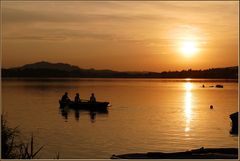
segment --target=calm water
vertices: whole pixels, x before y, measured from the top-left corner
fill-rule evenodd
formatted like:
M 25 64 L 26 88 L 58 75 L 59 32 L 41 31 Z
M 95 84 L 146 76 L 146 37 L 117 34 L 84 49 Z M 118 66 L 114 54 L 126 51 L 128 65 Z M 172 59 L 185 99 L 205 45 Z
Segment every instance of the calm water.
M 230 126 L 229 114 L 238 111 L 238 86 L 237 82 L 227 82 L 223 80 L 213 80 L 157 79 L 68 79 L 22 80 L 13 79 L 2 81 L 2 111 L 7 114 L 9 124 L 13 127 L 18 126 L 24 135 L 24 139 L 30 138 L 32 132 L 36 138 L 37 146 L 46 145 L 40 154 L 39 158 L 55 158 L 58 151 L 61 158 L 109 158 L 112 154 L 116 154 L 136 152 L 159 151 L 166 152 L 179 151 L 203 147 L 238 147 L 238 137 L 229 134 Z M 109 101 L 112 105 L 107 113 L 100 113 L 92 114 L 86 111 L 79 112 L 68 109 L 62 112 L 59 108 L 58 100 L 66 90 L 73 99 L 76 92 L 79 92 L 81 98 L 88 99 L 93 91 L 99 101 Z M 202 88 L 202 83 L 207 87 L 218 84 L 223 84 L 225 88 Z M 210 110 L 209 105 L 213 105 L 214 109 Z

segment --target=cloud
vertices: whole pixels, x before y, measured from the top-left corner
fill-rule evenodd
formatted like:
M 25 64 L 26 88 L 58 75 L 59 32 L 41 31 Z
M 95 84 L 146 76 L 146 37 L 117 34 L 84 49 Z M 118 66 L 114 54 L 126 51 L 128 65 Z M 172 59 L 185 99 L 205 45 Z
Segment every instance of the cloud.
M 184 25 L 190 27 L 185 27 L 178 32 L 179 34 L 193 32 L 194 26 L 201 28 L 205 35 L 219 35 L 220 32 L 224 34 L 231 33 L 232 36 L 236 33 L 235 29 L 237 20 L 235 18 L 237 15 L 230 17 L 236 13 L 236 2 L 182 2 L 178 3 L 168 2 L 115 2 L 33 2 L 12 2 L 10 3 L 4 2 L 3 9 L 3 15 L 4 39 L 11 40 L 18 40 L 61 41 L 72 39 L 110 40 L 114 41 L 134 43 L 144 43 L 152 41 L 148 43 L 155 44 L 154 40 L 165 39 L 166 32 L 171 32 L 172 28 Z M 170 35 L 173 37 L 167 39 L 177 39 L 174 35 Z
M 112 21 L 112 22 L 133 21 L 165 21 L 176 20 L 176 18 L 172 16 L 164 16 L 160 14 L 143 13 L 139 14 L 120 14 L 104 13 L 106 14 L 98 13 L 80 13 L 82 12 L 77 13 L 61 12 L 62 13 L 51 11 L 53 12 L 41 12 L 37 11 L 23 10 L 5 7 L 3 11 L 3 23 L 34 23 L 38 22 L 65 23 L 76 23 L 97 22 L 107 22 Z
M 66 37 L 60 36 L 45 36 L 34 35 L 30 36 L 13 36 L 3 37 L 4 40 L 13 40 L 17 41 L 22 40 L 28 40 L 33 41 L 31 40 L 46 41 L 46 40 L 53 41 L 61 41 L 66 40 Z
M 26 35 L 12 36 L 7 36 L 3 37 L 3 39 L 8 40 L 17 40 L 15 41 L 22 40 L 36 40 L 43 41 L 47 40 L 52 41 L 63 41 L 69 39 L 86 39 L 103 40 L 114 40 L 116 36 L 108 34 L 90 33 L 81 33 L 67 32 L 63 32 L 61 33 L 56 33 L 44 35 L 40 35 L 38 34 L 34 35 L 30 35 L 24 36 Z

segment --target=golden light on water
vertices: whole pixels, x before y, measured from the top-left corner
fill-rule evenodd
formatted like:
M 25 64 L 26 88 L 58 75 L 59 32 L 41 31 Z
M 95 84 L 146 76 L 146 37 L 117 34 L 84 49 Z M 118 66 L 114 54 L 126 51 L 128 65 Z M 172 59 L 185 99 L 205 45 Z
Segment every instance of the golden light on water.
M 190 91 L 192 88 L 192 84 L 189 82 L 188 81 L 185 85 L 185 87 L 186 91 Z
M 185 83 L 185 88 L 186 92 L 185 99 L 185 121 L 186 119 L 185 127 L 185 131 L 187 137 L 189 135 L 187 134 L 190 130 L 191 115 L 192 113 L 192 92 L 191 94 L 192 84 L 190 82 L 186 82 L 188 83 Z
M 185 113 L 186 121 L 187 125 L 190 124 L 191 116 L 191 92 L 189 91 L 186 92 L 185 101 Z

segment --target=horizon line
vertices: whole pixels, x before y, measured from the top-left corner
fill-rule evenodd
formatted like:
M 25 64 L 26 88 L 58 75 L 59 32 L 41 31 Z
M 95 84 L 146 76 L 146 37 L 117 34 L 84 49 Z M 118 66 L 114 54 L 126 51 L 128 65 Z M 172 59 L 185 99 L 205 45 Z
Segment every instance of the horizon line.
M 77 65 L 63 62 L 52 62 L 44 60 L 40 60 L 42 61 L 37 61 L 30 63 L 23 64 L 18 66 L 6 67 L 1 66 L 1 69 L 8 69 L 15 68 L 19 68 L 25 65 L 35 64 L 36 63 L 45 62 L 51 64 L 65 64 L 78 67 L 78 68 L 82 69 L 86 69 L 90 70 L 88 69 L 99 70 L 110 70 L 116 72 L 151 72 L 156 73 L 169 72 L 182 71 L 186 71 L 190 70 L 194 71 L 203 70 L 213 69 L 226 68 L 236 67 L 240 66 L 238 64 L 236 65 L 227 66 L 223 67 L 214 67 L 199 69 L 195 69 L 191 68 L 191 67 L 187 69 L 175 70 L 171 70 L 155 71 L 145 71 L 141 70 L 137 71 L 125 70 L 126 71 L 120 70 L 116 70 L 104 68 L 100 69 L 91 67 L 92 68 L 83 68 Z

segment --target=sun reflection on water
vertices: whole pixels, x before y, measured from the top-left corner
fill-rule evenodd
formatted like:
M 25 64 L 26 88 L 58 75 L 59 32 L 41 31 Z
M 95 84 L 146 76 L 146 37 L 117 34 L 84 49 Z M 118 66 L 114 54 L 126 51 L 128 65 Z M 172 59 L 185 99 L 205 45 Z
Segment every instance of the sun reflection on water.
M 185 130 L 186 136 L 189 136 L 188 133 L 191 129 L 190 128 L 191 117 L 192 111 L 192 92 L 191 94 L 192 84 L 189 82 L 188 81 L 185 85 L 186 94 L 185 97 L 185 120 L 186 118 Z
M 192 87 L 192 84 L 190 82 L 186 82 L 188 83 L 185 83 L 185 87 L 186 91 L 191 91 Z

